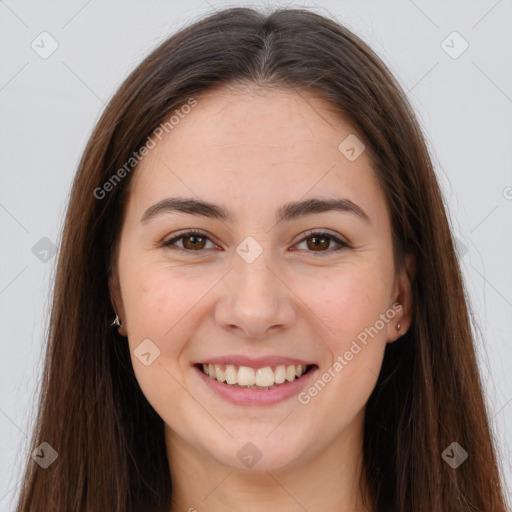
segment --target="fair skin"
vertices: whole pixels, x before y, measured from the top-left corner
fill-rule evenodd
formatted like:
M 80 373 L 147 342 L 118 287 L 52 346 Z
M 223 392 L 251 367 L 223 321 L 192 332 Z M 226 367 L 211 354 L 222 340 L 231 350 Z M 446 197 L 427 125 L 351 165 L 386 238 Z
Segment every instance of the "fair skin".
M 274 88 L 230 88 L 213 90 L 197 98 L 198 103 L 144 159 L 134 174 L 120 241 L 117 272 L 110 284 L 114 306 L 124 325 L 119 332 L 127 337 L 134 371 L 143 393 L 165 423 L 165 438 L 173 489 L 172 512 L 191 510 L 217 512 L 241 510 L 366 512 L 359 489 L 365 405 L 375 386 L 386 346 L 407 331 L 410 323 L 409 278 L 394 269 L 390 218 L 367 151 L 351 162 L 337 148 L 354 129 L 317 96 Z M 275 404 L 234 404 L 210 388 L 194 364 L 219 356 L 244 355 L 249 357 L 272 356 L 296 358 L 314 364 L 315 377 L 305 391 L 348 351 L 353 341 L 398 302 L 403 307 L 362 348 L 307 404 L 299 402 L 297 393 Z M 170 196 L 191 197 L 222 205 L 234 215 L 233 221 L 173 212 L 160 213 L 144 223 L 140 220 L 147 208 Z M 285 203 L 314 198 L 346 198 L 356 204 L 369 216 L 367 220 L 352 212 L 336 210 L 310 214 L 276 223 L 276 211 Z M 158 357 L 146 367 L 133 352 L 147 338 L 161 351 Z M 262 251 L 250 264 L 236 250 L 247 237 L 253 237 Z M 159 245 L 187 228 L 208 232 L 205 240 L 185 236 L 169 247 Z M 261 458 L 251 468 L 236 455 L 248 441 Z M 337 251 L 337 241 L 303 234 L 310 229 L 328 231 L 351 246 Z

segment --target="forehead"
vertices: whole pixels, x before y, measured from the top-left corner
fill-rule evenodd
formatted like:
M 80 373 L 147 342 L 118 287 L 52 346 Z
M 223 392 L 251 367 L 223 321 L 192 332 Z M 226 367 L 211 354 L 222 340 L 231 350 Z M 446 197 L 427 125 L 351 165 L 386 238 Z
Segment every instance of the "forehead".
M 171 193 L 194 195 L 221 203 L 239 201 L 238 208 L 244 210 L 254 204 L 268 206 L 309 196 L 328 195 L 343 196 L 366 206 L 366 210 L 378 216 L 383 201 L 367 150 L 352 162 L 338 149 L 341 142 L 355 135 L 354 127 L 322 97 L 315 93 L 272 87 L 246 86 L 224 86 L 195 97 L 195 107 L 174 113 L 173 127 L 144 158 L 132 177 L 131 200 L 142 207 Z

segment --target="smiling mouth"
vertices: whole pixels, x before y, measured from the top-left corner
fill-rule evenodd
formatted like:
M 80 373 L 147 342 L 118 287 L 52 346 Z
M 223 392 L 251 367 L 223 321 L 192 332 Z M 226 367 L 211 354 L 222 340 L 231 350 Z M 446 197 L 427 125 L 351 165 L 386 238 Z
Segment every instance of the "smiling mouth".
M 237 365 L 213 364 L 200 363 L 195 365 L 200 371 L 212 379 L 235 388 L 261 390 L 267 390 L 282 386 L 301 378 L 307 373 L 317 366 L 313 364 L 309 365 L 286 365 L 268 366 L 260 368 L 255 368 Z

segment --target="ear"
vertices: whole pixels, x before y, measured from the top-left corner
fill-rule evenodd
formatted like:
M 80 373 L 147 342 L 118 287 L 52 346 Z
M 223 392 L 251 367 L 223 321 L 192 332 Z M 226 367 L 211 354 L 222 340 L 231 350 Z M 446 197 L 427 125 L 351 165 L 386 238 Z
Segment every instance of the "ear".
M 397 279 L 394 291 L 394 297 L 393 304 L 399 303 L 400 307 L 395 316 L 388 324 L 388 337 L 387 342 L 392 343 L 405 334 L 410 328 L 412 321 L 412 296 L 411 285 L 416 271 L 414 258 L 412 254 L 408 254 L 405 259 L 405 267 L 401 272 Z M 400 325 L 399 329 L 396 328 Z
M 123 301 L 122 299 L 121 290 L 118 277 L 116 272 L 112 272 L 109 276 L 108 282 L 111 302 L 114 310 L 117 314 L 121 320 L 122 326 L 118 328 L 118 333 L 122 336 L 127 337 L 127 325 L 126 318 Z

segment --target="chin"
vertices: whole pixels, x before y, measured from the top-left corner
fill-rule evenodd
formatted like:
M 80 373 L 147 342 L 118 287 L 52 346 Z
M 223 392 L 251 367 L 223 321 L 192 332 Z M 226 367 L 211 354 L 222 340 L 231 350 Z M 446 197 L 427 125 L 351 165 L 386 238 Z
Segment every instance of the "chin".
M 303 450 L 300 449 L 299 442 L 288 437 L 285 445 L 281 438 L 271 439 L 267 436 L 271 430 L 266 429 L 259 435 L 254 434 L 245 436 L 242 433 L 227 442 L 217 444 L 224 449 L 211 454 L 212 457 L 216 459 L 222 464 L 234 470 L 239 471 L 253 472 L 255 473 L 278 470 L 286 466 L 293 465 L 296 461 L 298 464 L 298 456 Z

